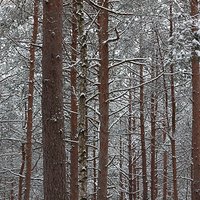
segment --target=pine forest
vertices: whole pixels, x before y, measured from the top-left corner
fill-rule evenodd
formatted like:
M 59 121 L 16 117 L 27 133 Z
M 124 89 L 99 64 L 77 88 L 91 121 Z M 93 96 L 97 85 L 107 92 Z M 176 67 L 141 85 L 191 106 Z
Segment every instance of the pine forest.
M 196 0 L 0 0 L 0 200 L 200 200 L 200 11 L 200 1 Z

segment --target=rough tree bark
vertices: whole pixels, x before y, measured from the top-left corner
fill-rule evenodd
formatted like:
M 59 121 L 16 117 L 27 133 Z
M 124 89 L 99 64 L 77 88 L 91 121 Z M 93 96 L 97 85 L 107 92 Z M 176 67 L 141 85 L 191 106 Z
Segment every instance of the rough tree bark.
M 92 152 L 93 156 L 93 195 L 92 200 L 96 200 L 97 198 L 97 149 L 95 148 L 93 148 Z M 94 133 L 93 138 L 93 147 L 95 147 L 97 146 L 98 134 L 96 134 L 97 132 L 97 127 L 94 127 L 93 132 Z M 94 112 L 94 121 L 97 121 L 98 119 L 98 117 L 97 112 Z M 95 98 L 94 106 L 94 110 L 97 110 L 97 101 Z
M 136 166 L 135 151 L 134 147 L 133 140 L 132 138 L 135 131 L 135 118 L 133 115 L 133 111 L 132 107 L 133 101 L 133 91 L 131 90 L 129 90 L 129 110 L 128 127 L 128 152 L 129 156 L 128 161 L 129 181 L 129 192 L 128 197 L 129 195 L 129 200 L 136 200 Z M 134 74 L 130 73 L 130 84 L 129 86 L 130 88 L 133 87 L 132 81 L 133 77 L 133 75 Z
M 35 63 L 35 46 L 34 44 L 36 43 L 38 30 L 38 10 L 39 2 L 38 0 L 34 0 L 34 14 L 33 19 L 34 19 L 32 36 L 29 53 L 30 51 L 29 71 L 28 90 L 28 102 L 27 121 L 26 141 L 25 151 L 26 161 L 25 186 L 24 200 L 29 200 L 30 198 L 31 183 L 32 163 L 32 142 L 33 122 L 33 105 L 34 87 L 34 83 Z
M 166 150 L 164 150 L 163 155 L 163 189 L 162 187 L 163 193 L 163 200 L 167 200 L 167 191 L 168 187 L 167 189 L 168 181 L 168 170 L 167 166 L 168 164 L 168 154 Z M 166 141 L 167 131 L 166 125 L 166 121 L 164 118 L 163 125 L 163 145 Z
M 122 157 L 123 153 L 123 146 L 122 137 L 120 134 L 120 142 L 119 140 L 120 144 L 120 154 L 119 169 L 120 167 L 119 178 L 120 194 L 119 200 L 124 200 L 124 196 L 123 187 L 124 183 L 123 185 L 123 176 L 122 172 L 123 164 L 123 155 Z M 121 127 L 121 120 L 120 122 L 120 129 Z
M 176 123 L 176 108 L 175 95 L 174 78 L 174 64 L 172 63 L 170 64 L 171 82 L 171 94 L 172 112 L 172 123 L 171 132 L 172 132 L 170 140 L 171 140 L 172 158 L 173 183 L 173 198 L 174 200 L 178 200 L 177 180 L 177 174 L 176 157 L 176 143 L 175 139 Z M 170 0 L 170 38 L 172 37 L 173 33 L 173 4 L 172 0 Z M 173 57 L 170 52 L 171 62 L 172 62 Z
M 73 8 L 72 17 L 72 34 L 71 55 L 72 62 L 71 71 L 71 117 L 70 121 L 71 127 L 71 140 L 72 142 L 71 147 L 70 158 L 71 162 L 70 167 L 70 199 L 77 200 L 78 200 L 78 145 L 77 126 L 78 122 L 77 121 L 77 100 L 76 93 L 77 77 L 76 79 L 77 73 L 75 64 L 77 59 L 77 40 L 78 34 L 77 25 L 77 21 L 76 17 L 77 7 L 76 0 L 72 0 L 72 10 Z
M 133 198 L 133 160 L 132 143 L 132 128 L 133 130 L 132 123 L 132 92 L 130 89 L 129 94 L 129 108 L 128 125 L 128 153 L 129 151 L 128 156 L 129 156 L 128 159 L 128 163 L 129 179 L 129 192 L 128 197 L 129 195 L 129 200 L 132 200 Z M 130 76 L 130 87 L 132 87 L 132 83 L 131 78 Z
M 155 91 L 152 91 L 151 94 L 151 199 L 154 200 L 157 198 L 157 190 L 156 185 L 157 179 L 156 158 L 156 119 L 157 105 L 156 95 Z M 152 76 L 151 74 L 152 79 L 155 78 L 155 73 L 154 66 L 152 66 Z M 152 87 L 155 88 L 157 87 Z
M 191 16 L 193 19 L 192 33 L 194 38 L 193 41 L 197 40 L 196 42 L 193 42 L 192 53 L 191 61 L 192 69 L 192 89 L 193 105 L 192 118 L 193 116 L 192 127 L 192 185 L 191 189 L 192 195 L 192 200 L 196 200 L 200 199 L 200 79 L 199 60 L 199 56 L 198 56 L 196 51 L 199 50 L 199 46 L 197 43 L 198 40 L 199 43 L 199 37 L 197 34 L 198 29 L 197 25 L 199 13 L 198 6 L 198 0 L 190 0 L 191 12 Z
M 144 87 L 143 82 L 144 84 L 143 75 L 143 65 L 140 65 L 140 98 L 140 132 L 141 142 L 142 160 L 142 172 L 143 190 L 143 200 L 147 200 L 148 198 L 148 193 L 147 176 L 147 167 L 146 162 L 147 164 L 146 158 L 146 154 L 145 137 L 145 131 L 144 122 L 145 124 L 144 117 Z
M 163 143 L 164 145 L 166 141 L 166 137 L 169 129 L 168 106 L 168 93 L 166 79 L 165 74 L 163 74 L 163 80 L 164 98 L 164 112 L 163 129 Z M 167 189 L 168 183 L 168 171 L 167 167 L 168 159 L 168 154 L 166 150 L 164 150 L 163 155 L 163 200 L 167 200 L 167 193 L 168 187 Z M 162 54 L 160 42 L 159 35 L 158 31 L 156 29 L 155 33 L 158 47 L 159 56 L 160 56 L 161 67 L 163 72 L 165 71 L 164 66 L 164 59 Z
M 100 119 L 100 140 L 99 161 L 98 184 L 97 200 L 105 200 L 107 199 L 107 195 L 108 163 L 108 143 L 109 133 L 108 129 L 109 123 L 109 104 L 108 100 L 109 96 L 109 66 L 108 68 L 109 63 L 108 40 L 108 10 L 106 9 L 100 9 L 98 18 L 99 32 L 99 51 L 100 61 L 99 76 L 100 80 L 99 93 L 99 97 Z M 108 8 L 108 0 L 99 0 L 98 3 L 105 8 Z
M 86 200 L 87 198 L 87 143 L 87 117 L 86 119 L 87 113 L 86 97 L 87 89 L 87 70 L 88 66 L 87 55 L 87 44 L 86 40 L 87 38 L 84 26 L 85 25 L 84 18 L 83 4 L 83 0 L 77 0 L 77 20 L 79 37 L 80 51 L 80 70 L 78 78 L 79 78 L 78 83 L 79 81 L 79 96 L 78 94 L 79 100 L 79 109 L 78 130 L 78 139 L 79 147 L 78 151 L 79 163 L 79 200 Z
M 48 1 L 43 1 L 43 43 L 42 54 L 43 52 L 42 61 L 42 116 L 43 132 L 42 136 L 43 142 L 43 168 L 44 178 L 43 182 L 44 188 L 44 200 L 67 200 L 66 183 L 66 157 L 64 135 L 64 125 L 63 102 L 63 87 L 62 64 L 62 30 L 63 0 L 50 0 Z

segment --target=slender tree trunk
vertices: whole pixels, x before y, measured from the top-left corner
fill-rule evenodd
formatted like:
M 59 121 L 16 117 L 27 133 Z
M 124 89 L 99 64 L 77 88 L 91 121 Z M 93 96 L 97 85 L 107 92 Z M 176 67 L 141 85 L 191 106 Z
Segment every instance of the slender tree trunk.
M 119 163 L 120 161 L 119 165 L 120 169 L 119 175 L 119 179 L 120 183 L 119 182 L 120 190 L 120 200 L 123 200 L 124 199 L 123 184 L 123 176 L 122 172 L 123 168 L 122 170 L 123 166 L 123 155 L 122 157 L 123 151 L 122 137 L 120 134 L 120 159 Z M 120 123 L 121 125 L 121 120 Z M 121 129 L 121 126 L 120 127 Z
M 140 176 L 139 175 L 141 170 L 138 168 L 136 170 L 137 178 L 136 176 L 136 181 L 137 185 L 136 186 L 137 190 L 135 191 L 137 191 L 136 195 L 136 199 L 140 199 L 141 194 L 140 187 Z
M 129 156 L 128 160 L 129 164 L 128 163 L 129 179 L 129 200 L 132 200 L 133 198 L 133 166 L 132 161 L 133 163 L 132 147 L 132 132 L 131 134 L 132 130 L 131 115 L 129 112 L 129 124 L 128 139 L 128 153 L 129 151 L 128 156 Z
M 39 2 L 38 0 L 34 0 L 34 17 L 33 15 L 34 20 L 32 36 L 31 45 L 30 43 L 30 48 L 29 53 L 30 51 L 29 71 L 28 91 L 28 104 L 27 119 L 27 123 L 26 142 L 26 148 L 25 146 L 26 155 L 25 153 L 26 159 L 26 164 L 25 183 L 25 191 L 24 198 L 25 200 L 29 200 L 30 198 L 31 181 L 32 165 L 32 142 L 33 122 L 33 105 L 34 87 L 34 83 L 35 63 L 35 48 L 34 44 L 36 43 L 38 30 L 38 7 Z
M 167 200 L 167 184 L 168 186 L 167 181 L 168 171 L 167 167 L 168 159 L 168 155 L 166 150 L 164 150 L 163 157 L 163 200 Z M 163 125 L 163 143 L 167 142 L 166 141 L 167 130 L 166 125 L 166 121 L 164 118 Z
M 157 181 L 156 174 L 156 98 L 155 91 L 152 91 L 151 98 L 151 199 L 154 200 L 158 197 L 157 196 L 156 191 L 157 191 L 156 184 L 156 179 Z M 152 68 L 152 79 L 155 77 L 154 72 L 155 74 L 153 67 Z
M 70 162 L 71 160 L 70 169 L 70 199 L 77 200 L 78 200 L 78 146 L 77 127 L 77 123 L 78 125 L 77 118 L 77 105 L 76 88 L 77 82 L 76 84 L 77 79 L 76 77 L 77 75 L 76 68 L 75 64 L 77 59 L 77 39 L 78 35 L 76 14 L 77 10 L 77 7 L 76 0 L 73 0 L 72 3 L 73 8 L 72 19 L 72 41 L 71 58 L 72 60 L 71 73 L 71 117 L 70 121 L 71 127 L 71 137 L 72 145 L 71 143 Z
M 11 185 L 10 198 L 10 200 L 14 200 L 14 188 L 13 190 L 14 184 L 12 179 Z
M 175 119 L 175 108 L 174 87 L 175 86 L 171 85 L 171 90 L 172 88 L 171 92 L 173 93 L 171 93 L 172 97 L 171 95 L 172 105 L 172 137 L 170 138 L 171 142 L 172 154 L 172 163 L 173 179 L 173 198 L 174 200 L 178 200 L 178 196 L 177 183 L 177 174 L 176 157 L 176 142 L 174 136 L 175 138 L 175 128 L 176 124 Z M 172 75 L 173 74 L 173 70 L 171 70 Z M 172 76 L 171 78 L 171 82 L 173 80 Z
M 167 142 L 166 141 L 167 131 L 168 133 L 169 127 L 168 109 L 168 93 L 166 79 L 165 75 L 163 73 L 163 80 L 164 98 L 164 111 L 165 109 L 163 124 L 163 143 Z M 163 200 L 167 200 L 167 194 L 168 186 L 167 188 L 168 182 L 167 184 L 168 178 L 168 171 L 167 167 L 168 159 L 168 155 L 166 150 L 164 150 L 163 157 Z M 161 50 L 161 48 L 158 33 L 158 31 L 155 32 L 158 46 L 159 56 L 160 54 L 160 59 L 161 63 L 162 71 L 165 72 L 164 65 L 164 59 Z
M 20 170 L 19 175 L 20 175 L 19 178 L 19 184 L 18 189 L 19 187 L 18 194 L 18 200 L 22 200 L 23 183 L 23 176 L 22 178 L 23 174 L 25 165 L 25 144 L 23 143 L 21 148 L 22 154 L 22 158 Z
M 94 147 L 93 152 L 93 159 L 94 157 L 93 162 L 93 178 L 94 176 L 93 185 L 93 194 L 94 192 L 93 196 L 93 200 L 96 200 L 97 193 L 96 195 L 97 191 L 97 171 L 96 167 L 97 169 L 96 158 L 96 150 Z M 93 139 L 93 146 L 96 147 L 96 136 L 94 136 Z
M 96 159 L 97 155 L 97 149 L 96 149 L 98 137 L 96 133 L 96 127 L 94 127 L 93 133 L 94 131 L 93 140 L 93 147 L 94 147 L 92 151 L 93 155 L 93 196 L 92 200 L 96 200 L 97 198 L 97 157 Z M 97 101 L 95 98 L 94 106 L 94 110 L 98 109 L 97 108 Z M 98 120 L 97 119 L 97 114 L 98 113 L 94 112 L 94 121 Z
M 133 153 L 132 151 L 133 156 L 132 161 L 132 170 L 133 174 L 132 178 L 133 178 L 132 182 L 133 192 L 133 199 L 136 200 L 137 198 L 137 172 L 136 168 L 137 166 L 136 157 L 135 144 L 132 145 L 135 145 L 131 148 L 133 148 Z M 133 133 L 135 133 L 136 127 L 136 120 L 134 115 L 132 121 L 134 122 L 132 123 L 133 129 Z
M 87 113 L 86 97 L 87 89 L 87 69 L 88 67 L 87 54 L 86 35 L 84 25 L 84 17 L 83 4 L 83 0 L 77 0 L 77 15 L 78 31 L 79 35 L 80 53 L 80 64 L 79 85 L 79 115 L 78 130 L 78 134 L 79 148 L 78 152 L 79 162 L 79 200 L 86 200 L 87 198 L 87 143 L 86 145 L 87 139 L 87 117 L 86 119 Z
M 144 84 L 143 75 L 143 65 L 140 65 L 140 98 L 140 128 L 141 142 L 142 160 L 142 173 L 143 191 L 143 200 L 147 200 L 148 198 L 148 193 L 147 176 L 147 167 L 146 162 L 147 164 L 146 157 L 146 152 L 145 139 L 145 135 L 144 118 L 144 87 L 143 82 Z
M 192 89 L 193 101 L 193 105 L 192 118 L 193 116 L 192 125 L 192 186 L 191 190 L 192 194 L 192 200 L 199 200 L 200 198 L 200 146 L 200 96 L 200 77 L 199 62 L 199 58 L 196 51 L 199 50 L 199 46 L 195 43 L 193 43 L 192 52 L 191 65 L 192 63 Z M 197 40 L 199 43 L 199 37 L 197 32 L 198 30 L 197 24 L 198 20 L 199 13 L 198 6 L 198 1 L 196 0 L 190 0 L 191 12 L 191 16 L 193 19 L 193 23 L 192 30 L 194 38 L 193 40 Z
M 67 200 L 66 183 L 66 157 L 64 135 L 64 125 L 63 102 L 63 87 L 62 64 L 62 28 L 63 0 L 50 0 L 48 1 L 43 1 L 43 45 L 42 70 L 42 112 L 43 134 L 43 168 L 44 178 L 43 182 L 44 186 L 44 200 Z
M 129 200 L 132 200 L 133 198 L 133 175 L 134 177 L 133 170 L 133 151 L 132 146 L 133 148 L 132 141 L 132 134 L 133 128 L 132 121 L 133 123 L 132 112 L 132 92 L 130 89 L 129 94 L 129 108 L 128 125 L 128 157 L 129 155 L 128 159 L 128 163 L 129 179 Z M 132 87 L 132 78 L 130 74 L 130 87 Z
M 108 143 L 109 133 L 108 129 L 109 123 L 109 104 L 108 100 L 109 96 L 109 62 L 108 41 L 107 43 L 108 37 L 108 11 L 105 9 L 101 9 L 98 17 L 99 31 L 99 45 L 100 67 L 99 72 L 100 82 L 99 91 L 100 95 L 99 96 L 100 118 L 100 140 L 99 161 L 98 186 L 97 200 L 106 200 L 107 198 L 107 187 L 108 165 L 107 167 L 108 161 Z M 99 4 L 104 7 L 108 9 L 108 0 L 99 0 Z
M 170 64 L 171 82 L 171 94 L 172 112 L 172 135 L 170 139 L 171 139 L 172 156 L 172 160 L 173 182 L 173 198 L 174 200 L 178 200 L 177 182 L 177 175 L 176 158 L 176 144 L 175 140 L 176 122 L 176 107 L 175 96 L 174 79 L 174 64 L 172 63 Z M 170 38 L 172 37 L 173 31 L 173 15 L 172 11 L 173 5 L 172 0 L 170 0 Z M 171 59 L 173 59 L 171 54 Z

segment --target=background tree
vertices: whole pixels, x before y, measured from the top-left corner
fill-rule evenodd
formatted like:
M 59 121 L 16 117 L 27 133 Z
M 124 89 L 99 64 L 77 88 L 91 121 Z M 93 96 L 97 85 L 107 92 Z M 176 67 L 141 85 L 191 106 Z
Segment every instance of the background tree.
M 33 29 L 32 38 L 30 46 L 30 61 L 29 74 L 29 78 L 28 83 L 29 81 L 28 90 L 28 102 L 27 121 L 27 131 L 26 135 L 27 135 L 26 141 L 27 139 L 26 148 L 25 154 L 26 156 L 26 165 L 25 184 L 25 192 L 24 199 L 30 200 L 31 179 L 32 167 L 32 142 L 33 122 L 33 104 L 34 90 L 34 86 L 35 66 L 35 45 L 37 40 L 38 26 L 38 14 L 39 4 L 38 0 L 35 0 L 34 3 L 34 14 L 33 19 L 34 17 Z M 22 148 L 22 155 L 23 153 L 23 146 Z

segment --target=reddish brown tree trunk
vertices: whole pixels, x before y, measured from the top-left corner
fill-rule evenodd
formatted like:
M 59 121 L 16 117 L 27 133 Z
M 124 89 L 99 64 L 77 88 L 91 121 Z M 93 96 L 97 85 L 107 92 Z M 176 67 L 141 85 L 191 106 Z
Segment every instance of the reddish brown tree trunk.
M 132 106 L 133 102 L 132 95 L 133 97 L 132 90 L 130 90 L 129 93 L 129 110 L 128 127 L 128 153 L 129 157 L 128 159 L 129 165 L 128 163 L 129 177 L 129 200 L 136 199 L 136 168 L 135 153 L 133 143 L 133 139 L 132 139 L 135 128 L 135 120 L 133 114 Z M 131 89 L 132 85 L 132 76 L 130 73 L 130 84 L 129 86 Z
M 119 179 L 120 183 L 119 182 L 120 190 L 120 200 L 123 200 L 124 199 L 123 184 L 123 176 L 122 172 L 123 168 L 122 170 L 123 166 L 123 155 L 122 157 L 123 151 L 122 137 L 120 134 L 120 159 L 119 163 L 120 161 L 119 165 L 120 169 L 119 175 Z M 121 120 L 120 122 L 120 128 L 121 126 Z
M 77 76 L 76 68 L 75 64 L 77 59 L 77 40 L 78 34 L 77 25 L 77 21 L 76 17 L 77 7 L 76 0 L 73 0 L 72 4 L 73 8 L 72 19 L 72 42 L 71 57 L 72 61 L 71 72 L 71 118 L 70 122 L 71 126 L 71 138 L 72 144 L 71 142 L 70 162 L 71 160 L 70 169 L 70 199 L 77 200 L 78 200 L 78 147 L 77 126 L 77 103 L 76 90 L 77 80 L 76 76 Z
M 171 139 L 172 156 L 172 160 L 173 182 L 173 198 L 174 200 L 178 200 L 177 182 L 177 175 L 176 158 L 176 144 L 175 140 L 176 122 L 176 107 L 175 96 L 174 79 L 174 67 L 173 63 L 170 64 L 171 80 L 171 94 L 172 112 L 172 135 L 170 139 Z M 170 38 L 172 37 L 173 31 L 173 22 L 172 5 L 172 1 L 170 1 Z M 173 59 L 171 54 L 171 59 Z
M 94 131 L 93 140 L 93 148 L 94 146 L 92 153 L 93 151 L 93 196 L 92 200 L 96 200 L 97 198 L 97 173 L 98 175 L 97 170 L 97 151 L 98 151 L 96 147 L 97 147 L 98 136 L 97 131 L 97 127 L 94 127 L 93 133 Z M 97 121 L 98 120 L 98 116 L 96 112 L 94 112 L 94 121 Z M 97 102 L 98 102 L 95 98 L 94 106 L 94 110 L 98 109 L 97 108 Z
M 156 98 L 155 93 L 156 92 L 152 91 L 151 98 L 151 199 L 154 200 L 155 200 L 157 196 L 156 191 L 157 193 L 156 182 L 157 178 L 155 177 L 157 176 L 156 173 Z M 154 78 L 154 71 L 152 68 L 152 78 Z
M 98 19 L 99 27 L 99 47 L 100 65 L 99 74 L 100 80 L 99 93 L 100 93 L 99 97 L 100 119 L 100 140 L 99 161 L 98 186 L 97 199 L 100 200 L 106 200 L 107 198 L 107 187 L 108 165 L 107 167 L 108 161 L 108 142 L 109 134 L 108 130 L 109 120 L 109 104 L 108 100 L 109 96 L 109 60 L 108 55 L 109 57 L 108 48 L 108 11 L 105 9 L 101 9 L 99 13 Z M 99 0 L 99 4 L 104 7 L 108 9 L 108 0 Z
M 168 110 L 168 99 L 167 86 L 165 76 L 163 76 L 163 80 L 165 95 L 165 109 L 163 130 L 163 142 L 165 145 L 167 135 L 169 128 Z M 168 154 L 167 150 L 164 150 L 163 157 L 163 200 L 165 200 L 167 199 L 168 189 Z
M 129 164 L 128 162 L 129 178 L 129 200 L 132 200 L 133 198 L 133 165 L 132 161 L 133 163 L 132 142 L 132 95 L 130 90 L 129 92 L 129 110 L 128 127 L 128 160 Z
M 166 138 L 169 128 L 168 108 L 168 95 L 166 79 L 164 73 L 163 76 L 163 80 L 164 98 L 164 111 L 165 109 L 163 124 L 163 143 L 167 142 L 166 141 Z M 163 200 L 167 200 L 167 193 L 168 187 L 167 189 L 168 173 L 167 165 L 168 161 L 168 155 L 166 150 L 164 150 L 163 157 Z M 160 58 L 162 70 L 163 72 L 165 71 L 164 66 L 164 61 L 161 49 L 159 38 L 158 31 L 156 31 L 156 36 Z
M 193 119 L 192 124 L 192 186 L 191 190 L 192 194 L 192 200 L 199 200 L 200 198 L 200 136 L 200 85 L 200 78 L 199 61 L 199 57 L 197 54 L 196 50 L 200 50 L 197 44 L 193 43 L 192 52 L 191 65 L 192 63 L 192 85 L 193 105 L 193 110 L 192 115 Z M 198 29 L 197 25 L 199 12 L 198 7 L 198 1 L 196 0 L 190 0 L 191 12 L 191 16 L 193 19 L 193 24 L 192 29 L 194 40 L 200 41 L 199 40 L 198 32 L 197 34 Z
M 33 104 L 34 86 L 34 82 L 35 62 L 35 46 L 34 44 L 36 43 L 38 30 L 38 7 L 39 2 L 40 1 L 36 0 L 34 2 L 34 17 L 33 15 L 34 20 L 33 29 L 32 38 L 30 46 L 30 52 L 29 71 L 28 90 L 28 103 L 27 120 L 27 124 L 26 141 L 26 145 L 25 149 L 26 153 L 26 165 L 25 184 L 25 191 L 24 198 L 25 200 L 29 200 L 30 198 L 31 181 L 32 165 L 32 142 L 33 122 Z
M 140 98 L 140 132 L 141 142 L 142 160 L 142 172 L 143 190 L 143 200 L 147 200 L 148 198 L 148 193 L 147 176 L 147 171 L 146 158 L 146 154 L 145 137 L 145 131 L 144 122 L 145 124 L 144 117 L 144 87 L 143 82 L 144 84 L 143 75 L 143 65 L 140 65 Z
M 133 148 L 132 153 L 133 154 L 132 161 L 132 170 L 133 176 L 132 174 L 133 181 L 132 179 L 133 194 L 133 199 L 136 200 L 137 198 L 137 175 L 136 166 L 137 168 L 136 155 L 135 146 L 131 147 Z M 134 115 L 132 120 L 133 122 L 133 133 L 135 133 L 136 127 L 136 122 L 135 117 Z
M 62 64 L 62 28 L 63 0 L 50 0 L 48 1 L 43 1 L 43 45 L 42 70 L 42 113 L 43 135 L 43 168 L 44 178 L 43 182 L 44 186 L 44 200 L 67 200 L 66 185 L 66 157 L 64 135 L 64 125 L 63 102 L 63 87 Z
M 93 200 L 96 200 L 97 193 L 96 195 L 97 191 L 97 171 L 96 167 L 97 169 L 96 158 L 96 150 L 94 147 L 93 152 L 93 159 L 94 157 L 93 162 L 93 178 L 94 176 L 93 185 L 93 194 L 94 192 L 93 196 Z M 93 140 L 93 146 L 96 147 L 96 138 L 94 135 Z
M 167 184 L 168 186 L 167 182 L 168 178 L 167 180 L 168 172 L 167 167 L 168 159 L 168 155 L 166 150 L 164 150 L 163 157 L 163 189 L 162 187 L 163 193 L 163 200 L 167 200 Z M 164 119 L 163 124 L 163 143 L 167 142 L 166 141 L 167 132 L 166 123 L 166 119 Z

